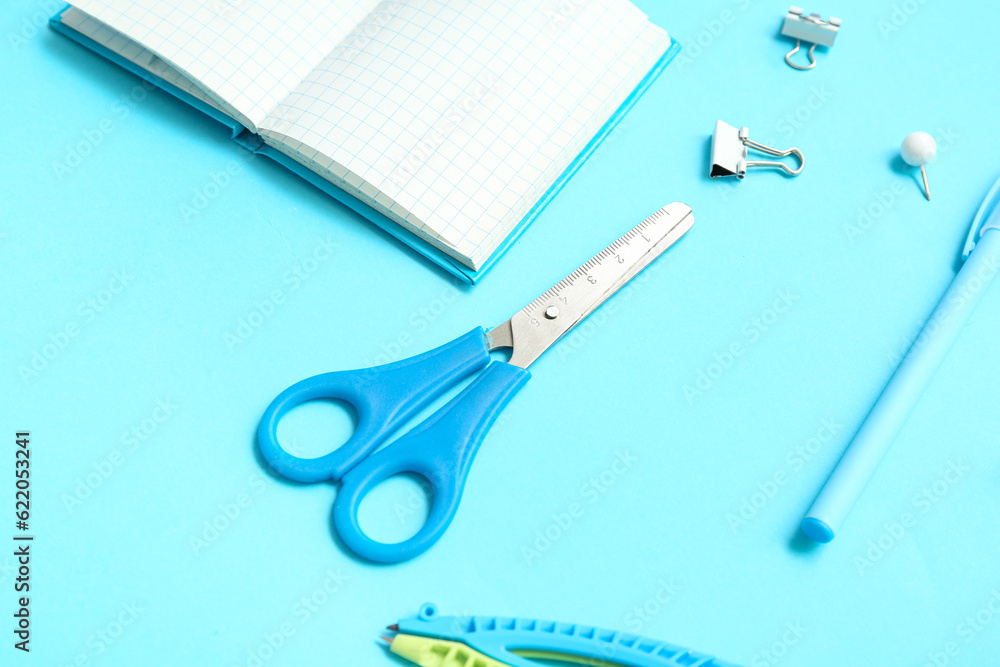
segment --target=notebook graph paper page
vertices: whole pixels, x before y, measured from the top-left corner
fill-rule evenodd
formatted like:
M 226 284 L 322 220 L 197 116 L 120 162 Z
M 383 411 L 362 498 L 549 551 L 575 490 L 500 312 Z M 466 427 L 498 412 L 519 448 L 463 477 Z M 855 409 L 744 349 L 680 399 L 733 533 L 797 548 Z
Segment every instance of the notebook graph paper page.
M 188 77 L 151 52 L 147 50 L 75 7 L 70 7 L 63 12 L 60 19 L 63 24 L 175 86 L 186 93 L 224 113 L 230 113 L 214 96 L 207 93 Z
M 260 126 L 264 138 L 471 267 L 477 269 L 574 159 L 669 47 L 669 36 L 629 2 L 622 0 L 593 0 L 573 5 L 575 13 L 560 13 L 556 2 L 439 0 L 409 0 L 405 2 L 383 2 L 306 77 Z
M 377 0 L 72 0 L 72 5 L 159 56 L 184 73 L 238 114 L 238 120 L 255 132 L 270 111 L 318 65 L 346 35 L 350 34 L 377 4 Z

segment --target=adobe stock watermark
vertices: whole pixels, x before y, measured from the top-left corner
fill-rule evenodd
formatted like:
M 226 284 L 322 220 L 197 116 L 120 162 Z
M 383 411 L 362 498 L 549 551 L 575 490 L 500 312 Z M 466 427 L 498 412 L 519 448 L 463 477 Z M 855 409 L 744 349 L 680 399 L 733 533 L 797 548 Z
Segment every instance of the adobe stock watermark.
M 966 616 L 955 628 L 956 639 L 947 641 L 937 649 L 928 652 L 922 667 L 945 667 L 952 664 L 953 660 L 962 654 L 962 648 L 971 644 L 986 630 L 995 627 L 994 623 L 1000 619 L 1000 590 L 993 588 L 989 597 L 980 608 Z M 992 633 L 1000 632 L 993 628 Z
M 111 450 L 106 457 L 92 464 L 90 469 L 85 475 L 78 477 L 72 493 L 63 493 L 61 499 L 65 510 L 71 514 L 78 509 L 121 468 L 159 431 L 163 424 L 172 418 L 179 408 L 172 395 L 156 400 L 153 408 L 149 415 L 135 423 L 121 435 L 119 441 L 120 447 Z
M 299 108 L 290 106 L 283 104 L 279 104 L 271 114 L 272 121 L 268 129 L 280 133 L 287 133 L 292 127 L 296 125 L 303 115 L 303 111 Z
M 812 122 L 818 112 L 829 103 L 833 96 L 833 92 L 824 84 L 811 86 L 802 102 L 787 112 L 773 124 L 772 131 L 780 134 L 780 138 L 776 138 L 773 134 L 765 136 L 758 134 L 754 127 L 750 127 L 751 134 L 750 138 L 765 145 L 781 150 L 791 147 L 790 143 L 797 132 Z M 727 182 L 717 189 L 723 201 L 728 201 L 730 196 L 738 192 L 739 179 L 723 179 Z
M 655 262 L 632 278 L 625 286 L 621 288 L 614 298 L 604 303 L 601 307 L 571 329 L 556 345 L 556 354 L 560 360 L 565 360 L 571 357 L 584 348 L 598 333 L 613 316 L 616 310 L 626 303 L 647 284 L 652 275 L 658 271 L 663 262 Z
M 921 192 L 913 187 L 898 180 L 894 180 L 869 198 L 867 202 L 860 205 L 856 208 L 856 214 L 853 221 L 843 223 L 842 227 L 847 240 L 853 245 L 860 241 L 887 213 L 903 196 L 922 196 Z M 934 133 L 939 155 L 945 154 L 962 138 L 950 127 L 940 128 Z
M 85 667 L 92 664 L 94 660 L 103 656 L 110 652 L 114 646 L 120 643 L 125 633 L 137 623 L 141 615 L 145 614 L 145 608 L 140 606 L 135 600 L 121 603 L 121 604 L 110 620 L 104 623 L 88 636 L 84 646 L 68 664 L 77 667 Z
M 936 311 L 933 317 L 924 324 L 914 336 L 905 337 L 897 348 L 889 354 L 888 361 L 893 368 L 897 367 L 910 350 L 917 351 L 925 347 L 934 336 L 951 318 L 958 311 L 969 301 L 977 297 L 980 292 L 990 284 L 1000 270 L 1000 264 L 993 256 L 984 261 L 978 272 L 967 283 L 963 285 L 963 289 L 951 295 L 944 311 Z
M 855 221 L 843 223 L 843 230 L 848 240 L 852 244 L 863 238 L 870 228 L 888 212 L 891 208 L 908 190 L 900 181 L 894 181 L 871 197 L 868 203 L 857 207 Z
M 478 109 L 482 107 L 494 108 L 508 93 L 507 87 L 497 75 L 486 67 L 481 72 L 452 105 L 447 108 L 440 118 L 397 163 L 384 185 L 395 192 L 386 192 L 391 196 L 398 193 L 447 140 L 451 133 Z
M 427 511 L 428 503 L 433 497 L 433 487 L 427 479 L 418 474 L 414 474 L 411 478 L 417 485 L 410 485 L 403 500 L 394 502 L 392 508 L 395 515 L 400 525 L 404 526 L 413 522 L 416 518 L 424 516 Z M 494 436 L 503 430 L 510 420 L 508 413 L 502 411 L 490 428 L 490 434 Z
M 253 5 L 253 0 L 210 0 L 204 7 L 209 11 L 229 21 L 234 21 L 242 14 Z
M 134 625 L 145 609 L 139 606 L 136 601 L 123 603 L 115 617 L 88 637 L 87 648 L 92 651 L 95 656 L 99 656 L 109 651 L 120 639 L 127 629 Z
M 811 85 L 803 102 L 787 113 L 775 124 L 775 128 L 783 140 L 787 141 L 792 139 L 798 131 L 808 124 L 814 118 L 815 114 L 828 104 L 833 97 L 833 92 L 824 84 L 817 85 Z
M 887 43 L 893 34 L 899 32 L 919 11 L 929 0 L 903 0 L 902 2 L 894 3 L 890 6 L 892 10 L 888 16 L 878 20 L 877 26 L 882 37 Z
M 601 155 L 605 152 L 612 149 L 621 139 L 631 133 L 631 126 L 628 115 L 620 118 L 620 120 L 594 149 L 590 156 L 593 157 Z
M 578 497 L 573 499 L 563 511 L 552 513 L 548 524 L 543 528 L 536 530 L 532 541 L 528 544 L 522 545 L 520 550 L 525 562 L 529 567 L 533 566 L 542 555 L 547 552 L 575 525 L 585 516 L 588 508 L 604 497 L 617 483 L 624 474 L 631 469 L 639 459 L 628 450 L 617 450 L 615 459 L 602 471 L 585 482 L 578 491 Z
M 11 556 L 6 555 L 0 563 L 0 584 L 6 584 L 9 580 L 13 580 L 14 575 L 18 574 L 18 564 Z
M 361 50 L 367 47 L 383 30 L 404 6 L 398 2 L 383 2 L 378 6 L 379 10 L 368 15 L 370 20 L 359 25 L 352 34 L 341 44 L 336 47 L 334 57 L 342 56 L 348 49 Z
M 545 30 L 550 37 L 556 36 L 570 26 L 575 18 L 590 4 L 591 0 L 542 0 L 539 8 L 546 20 Z
M 234 352 L 240 347 L 284 305 L 290 295 L 294 293 L 314 275 L 316 271 L 333 257 L 340 245 L 333 240 L 331 235 L 323 239 L 319 239 L 310 254 L 295 261 L 282 277 L 281 284 L 275 287 L 263 298 L 257 301 L 238 320 L 233 330 L 224 332 L 223 340 L 230 352 Z
M 207 180 L 201 186 L 193 188 L 191 198 L 180 205 L 179 211 L 183 222 L 188 223 L 200 217 L 213 201 L 217 199 L 233 182 L 234 178 L 244 173 L 243 167 L 235 160 L 231 159 L 221 169 L 210 172 Z M 244 151 L 249 156 L 256 156 L 253 151 Z
M 133 283 L 135 277 L 127 268 L 112 272 L 111 278 L 101 288 L 78 304 L 74 317 L 68 320 L 54 332 L 49 334 L 46 341 L 32 349 L 29 360 L 19 365 L 17 370 L 23 384 L 27 385 L 30 381 L 38 377 L 51 363 L 55 361 L 81 333 L 84 327 L 109 309 L 113 303 L 120 299 L 121 294 Z
M 902 540 L 917 524 L 920 517 L 926 515 L 940 503 L 960 480 L 972 469 L 959 458 L 955 461 L 948 460 L 948 466 L 936 479 L 924 486 L 911 498 L 910 509 L 902 512 L 896 519 L 883 524 L 883 532 L 867 542 L 867 549 L 864 554 L 855 556 L 853 561 L 858 573 L 862 577 L 899 544 Z
M 262 667 L 273 659 L 279 650 L 286 645 L 299 629 L 305 626 L 335 598 L 352 579 L 340 569 L 328 569 L 323 575 L 323 581 L 310 592 L 300 597 L 293 605 L 290 618 L 280 622 L 270 631 L 266 632 L 260 637 L 255 646 L 247 648 L 234 667 Z
M 17 30 L 7 33 L 7 40 L 13 52 L 17 53 L 39 34 L 46 26 L 50 18 L 66 5 L 60 0 L 39 0 L 35 5 L 37 9 L 22 18 Z
M 148 99 L 150 93 L 159 89 L 153 84 L 145 80 L 132 87 L 130 91 L 119 96 L 111 105 L 111 115 L 84 129 L 81 137 L 67 144 L 62 159 L 53 160 L 52 169 L 60 180 L 74 172 L 105 140 L 117 128 L 119 123 L 128 118 L 137 106 Z
M 407 318 L 407 325 L 395 335 L 379 345 L 378 352 L 372 357 L 366 359 L 364 363 L 366 367 L 373 368 L 394 362 L 402 359 L 415 340 L 414 336 L 424 333 L 449 310 L 459 297 L 457 281 L 451 282 L 433 297 L 423 304 L 412 310 Z
M 813 435 L 804 442 L 789 449 L 785 457 L 785 465 L 777 470 L 763 482 L 758 483 L 755 491 L 741 498 L 737 509 L 727 514 L 727 521 L 732 532 L 736 534 L 761 512 L 779 493 L 785 487 L 795 474 L 799 472 L 833 441 L 836 435 L 843 430 L 843 425 L 832 418 L 823 418 Z
M 245 488 L 233 494 L 225 500 L 217 505 L 217 512 L 211 517 L 202 522 L 198 532 L 189 536 L 188 545 L 193 555 L 198 556 L 216 542 L 245 514 L 253 504 L 255 499 L 265 492 L 269 488 L 267 478 L 258 472 L 251 473 L 244 484 Z
M 654 593 L 643 602 L 624 615 L 623 622 L 629 633 L 636 635 L 641 635 L 643 628 L 668 606 L 679 593 L 680 587 L 672 577 L 667 579 L 661 578 L 656 582 L 657 587 Z M 620 648 L 634 648 L 633 644 L 629 640 L 628 635 L 620 634 L 615 641 L 601 642 L 596 648 L 601 656 L 579 663 L 597 667 L 610 667 L 619 663 L 618 656 Z M 674 656 L 679 666 L 681 656 Z M 697 661 L 693 657 L 688 664 L 693 664 Z
M 429 481 L 421 475 L 413 475 L 411 479 L 416 482 L 417 488 L 410 487 L 404 500 L 393 503 L 393 512 L 400 524 L 404 525 L 413 521 L 419 513 L 425 512 L 428 505 L 428 500 L 433 494 L 433 488 Z
M 657 581 L 657 587 L 654 593 L 639 605 L 637 605 L 624 616 L 623 623 L 628 631 L 638 635 L 642 633 L 643 629 L 675 599 L 680 591 L 680 587 L 672 577 L 666 579 L 662 578 Z
M 811 85 L 801 103 L 787 112 L 773 124 L 773 130 L 779 134 L 781 138 L 775 138 L 773 134 L 765 137 L 757 136 L 755 130 L 751 127 L 751 138 L 767 146 L 771 146 L 780 150 L 790 148 L 790 143 L 795 135 L 814 120 L 818 112 L 828 104 L 834 95 L 825 83 L 818 85 Z M 722 179 L 727 182 L 719 186 L 717 190 L 722 200 L 727 203 L 730 196 L 738 193 L 739 179 Z
M 752 4 L 752 0 L 733 0 L 731 4 L 735 5 L 737 11 L 727 8 L 721 10 L 715 17 L 702 21 L 702 29 L 691 38 L 686 40 L 681 50 L 676 57 L 676 65 L 679 71 L 682 72 L 703 56 L 720 39 L 730 26 L 736 22 L 740 15 Z
M 772 642 L 767 648 L 755 654 L 750 661 L 750 667 L 770 667 L 777 664 L 788 655 L 791 648 L 798 645 L 808 630 L 800 621 L 785 623 L 785 628 L 780 637 Z
M 789 289 L 778 289 L 769 306 L 745 322 L 740 329 L 740 335 L 720 352 L 715 353 L 711 362 L 697 370 L 694 382 L 685 384 L 682 388 L 683 394 L 689 405 L 693 405 L 695 401 L 713 388 L 747 351 L 751 348 L 782 319 L 799 300 L 799 296 L 795 294 Z

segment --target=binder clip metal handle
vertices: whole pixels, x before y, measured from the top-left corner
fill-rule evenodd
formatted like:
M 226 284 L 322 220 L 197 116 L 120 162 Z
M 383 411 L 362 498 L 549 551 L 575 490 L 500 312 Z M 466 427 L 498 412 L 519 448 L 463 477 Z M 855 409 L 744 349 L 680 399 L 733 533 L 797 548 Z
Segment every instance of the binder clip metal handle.
M 833 17 L 824 20 L 816 13 L 805 15 L 801 8 L 792 6 L 785 18 L 781 34 L 796 39 L 796 46 L 785 57 L 785 62 L 790 66 L 798 70 L 810 70 L 817 64 L 813 53 L 817 45 L 828 47 L 832 46 L 842 23 L 841 19 Z M 808 51 L 809 65 L 799 65 L 790 60 L 800 49 L 802 42 L 811 44 Z
M 749 139 L 747 126 L 738 129 L 720 120 L 716 124 L 715 132 L 712 139 L 710 177 L 718 177 L 735 176 L 739 179 L 745 178 L 747 168 L 754 167 L 781 169 L 792 177 L 798 175 L 804 169 L 804 156 L 798 148 L 779 150 L 763 145 Z M 785 157 L 793 155 L 798 159 L 798 167 L 794 169 L 786 162 L 766 160 L 748 160 L 748 151 L 752 149 L 776 157 Z

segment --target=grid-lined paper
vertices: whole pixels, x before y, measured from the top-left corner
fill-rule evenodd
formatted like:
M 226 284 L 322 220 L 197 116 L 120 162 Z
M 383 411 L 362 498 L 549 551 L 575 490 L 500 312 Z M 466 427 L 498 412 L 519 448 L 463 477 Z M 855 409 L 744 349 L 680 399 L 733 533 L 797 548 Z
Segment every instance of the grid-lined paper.
M 265 141 L 473 269 L 478 269 L 590 142 L 669 47 L 670 37 L 627 0 L 173 0 L 72 0 L 75 8 L 64 13 L 64 23 L 219 109 L 261 134 Z
M 508 1 L 410 0 L 403 2 L 383 2 L 304 79 L 261 125 L 262 136 L 339 185 L 476 269 L 481 264 L 594 136 L 669 46 L 669 37 L 627 0 L 610 0 L 569 3 Z
M 74 6 L 167 61 L 239 113 L 241 121 L 255 131 L 270 111 L 294 89 L 378 4 L 377 0 L 71 0 Z
M 120 33 L 76 8 L 70 7 L 63 12 L 60 18 L 62 23 L 133 63 L 160 77 L 183 91 L 225 113 L 236 116 L 237 112 L 210 92 L 203 89 L 196 82 L 149 51 Z

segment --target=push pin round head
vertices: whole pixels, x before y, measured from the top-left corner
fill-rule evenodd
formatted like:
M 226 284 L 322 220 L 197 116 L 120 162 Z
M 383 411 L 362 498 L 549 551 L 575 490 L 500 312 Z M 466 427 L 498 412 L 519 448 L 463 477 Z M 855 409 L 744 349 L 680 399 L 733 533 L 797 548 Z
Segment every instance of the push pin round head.
M 909 134 L 904 140 L 901 147 L 901 156 L 907 164 L 920 168 L 923 179 L 926 199 L 930 199 L 925 165 L 935 157 L 937 148 L 934 138 L 926 132 L 919 131 Z

